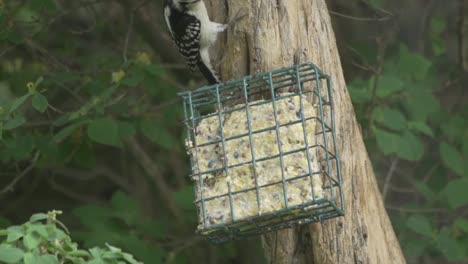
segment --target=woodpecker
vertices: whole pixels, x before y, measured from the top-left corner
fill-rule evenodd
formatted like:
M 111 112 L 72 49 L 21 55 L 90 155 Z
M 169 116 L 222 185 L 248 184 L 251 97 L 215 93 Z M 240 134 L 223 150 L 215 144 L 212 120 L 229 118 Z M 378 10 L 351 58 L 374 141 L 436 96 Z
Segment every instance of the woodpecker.
M 165 20 L 171 35 L 179 51 L 186 60 L 191 70 L 194 71 L 197 66 L 210 85 L 221 82 L 211 63 L 209 53 L 209 49 L 216 41 L 218 34 L 224 31 L 228 28 L 228 24 L 222 24 L 210 21 L 205 4 L 203 0 L 164 0 L 164 14 Z

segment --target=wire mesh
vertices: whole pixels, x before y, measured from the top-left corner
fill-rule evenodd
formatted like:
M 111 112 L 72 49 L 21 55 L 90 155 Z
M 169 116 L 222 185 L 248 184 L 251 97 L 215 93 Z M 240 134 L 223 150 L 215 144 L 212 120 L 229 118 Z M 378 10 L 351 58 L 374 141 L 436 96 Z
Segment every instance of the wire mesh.
M 191 162 L 192 172 L 190 176 L 195 183 L 195 204 L 198 210 L 198 226 L 197 233 L 208 237 L 212 242 L 223 242 L 303 224 L 316 222 L 339 216 L 344 215 L 344 206 L 340 166 L 336 143 L 336 136 L 332 97 L 332 86 L 330 78 L 322 73 L 314 64 L 306 63 L 255 75 L 217 85 L 204 87 L 179 94 L 183 100 L 187 136 L 186 143 Z

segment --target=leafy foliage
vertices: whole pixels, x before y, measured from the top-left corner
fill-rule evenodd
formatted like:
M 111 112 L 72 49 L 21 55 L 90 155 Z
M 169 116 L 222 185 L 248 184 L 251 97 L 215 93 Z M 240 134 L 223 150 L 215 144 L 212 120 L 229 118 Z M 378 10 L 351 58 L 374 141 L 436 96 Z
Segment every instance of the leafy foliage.
M 18 263 L 33 264 L 41 263 L 48 264 L 59 263 L 82 264 L 86 263 L 93 264 L 118 263 L 139 264 L 132 255 L 124 252 L 119 248 L 106 244 L 106 248 L 95 247 L 85 250 L 78 247 L 77 243 L 72 241 L 65 226 L 57 219 L 57 215 L 62 213 L 59 211 L 52 211 L 46 214 L 42 213 L 35 214 L 31 216 L 29 221 L 21 225 L 9 227 L 0 231 L 0 237 L 2 237 L 0 245 L 0 262 L 10 264 Z
M 145 217 L 139 207 L 138 202 L 121 192 L 116 192 L 112 197 L 110 202 L 111 206 L 110 208 L 93 205 L 87 205 L 76 208 L 73 213 L 80 221 L 85 231 L 79 231 L 75 232 L 74 236 L 78 240 L 83 241 L 85 246 L 89 247 L 99 245 L 105 243 L 110 243 L 126 249 L 138 256 L 144 263 L 162 263 L 164 252 L 162 248 L 157 245 L 152 245 L 146 241 L 158 241 L 166 238 L 169 225 L 166 221 L 158 220 L 152 220 Z
M 457 69 L 453 69 L 451 74 L 447 74 L 443 71 L 446 66 L 446 57 L 442 56 L 447 50 L 442 35 L 448 27 L 442 17 L 432 17 L 430 37 L 432 46 L 433 56 L 413 52 L 404 44 L 397 41 L 387 40 L 387 51 L 385 60 L 371 62 L 361 57 L 362 64 L 371 69 L 367 79 L 363 78 L 353 80 L 348 87 L 354 103 L 377 174 L 381 179 L 382 185 L 397 185 L 406 190 L 411 189 L 413 203 L 397 197 L 408 192 L 389 192 L 402 202 L 398 205 L 389 206 L 398 213 L 392 214 L 403 249 L 410 260 L 423 256 L 430 256 L 448 261 L 467 259 L 468 255 L 464 249 L 468 248 L 468 232 L 465 228 L 466 218 L 456 213 L 465 210 L 468 206 L 466 159 L 468 152 L 464 149 L 468 127 L 468 111 L 448 111 L 436 94 L 442 82 L 448 82 L 444 79 L 457 75 Z M 389 174 L 396 174 L 394 182 L 390 183 L 385 181 Z M 438 218 L 434 216 L 438 213 L 445 216 Z M 373 54 L 376 58 L 383 54 Z M 379 47 L 372 50 L 383 50 Z M 391 167 L 400 165 L 397 169 Z

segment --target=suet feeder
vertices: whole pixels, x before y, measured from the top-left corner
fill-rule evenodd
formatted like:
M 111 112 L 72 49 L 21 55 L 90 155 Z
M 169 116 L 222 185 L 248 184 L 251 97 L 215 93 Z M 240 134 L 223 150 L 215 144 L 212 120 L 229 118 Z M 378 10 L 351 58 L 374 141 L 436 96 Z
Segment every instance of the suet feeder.
M 191 162 L 191 177 L 195 186 L 195 204 L 198 210 L 198 225 L 197 232 L 215 242 L 227 241 L 303 224 L 316 222 L 343 215 L 344 206 L 340 165 L 336 142 L 331 81 L 329 77 L 323 74 L 314 64 L 307 63 L 255 75 L 179 94 L 183 101 L 187 133 L 186 146 Z

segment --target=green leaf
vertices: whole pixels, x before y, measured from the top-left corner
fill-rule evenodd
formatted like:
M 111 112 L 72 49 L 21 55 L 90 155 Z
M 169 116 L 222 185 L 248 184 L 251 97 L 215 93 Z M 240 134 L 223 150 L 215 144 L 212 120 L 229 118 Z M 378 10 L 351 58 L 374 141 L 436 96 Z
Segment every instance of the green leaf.
M 419 181 L 414 181 L 413 184 L 418 191 L 418 192 L 422 194 L 427 201 L 434 201 L 438 199 L 438 197 L 437 193 L 432 190 L 428 185 L 428 184 L 422 181 L 418 182 Z
M 440 37 L 433 37 L 431 41 L 432 41 L 432 48 L 435 55 L 438 56 L 443 54 L 446 53 L 447 47 L 446 49 L 446 45 L 444 41 L 445 40 Z
M 43 10 L 47 10 L 51 11 L 55 9 L 56 8 L 55 4 L 53 0 L 29 0 L 28 3 L 30 8 L 34 10 L 39 12 Z
M 374 110 L 373 115 L 376 122 L 384 126 L 393 130 L 400 131 L 406 128 L 407 125 L 406 118 L 401 111 L 387 107 L 379 107 Z
M 111 199 L 111 203 L 114 209 L 116 209 L 120 211 L 135 211 L 138 207 L 138 203 L 126 194 L 120 191 L 116 191 L 113 195 Z
M 447 198 L 450 207 L 455 210 L 459 208 L 468 204 L 468 179 L 457 179 L 459 180 L 454 180 L 449 182 L 446 186 L 443 191 L 445 194 Z
M 169 150 L 173 148 L 175 143 L 174 141 L 175 141 L 173 137 L 164 127 L 160 122 L 153 120 L 145 119 L 140 122 L 140 128 L 142 133 L 149 139 L 160 146 Z
M 28 252 L 24 254 L 23 258 L 24 264 L 37 264 L 38 260 L 37 259 L 38 256 L 34 255 L 32 252 Z
M 89 250 L 92 256 L 92 257 L 96 258 L 100 258 L 104 252 L 103 251 L 103 250 L 97 247 L 93 247 L 95 248 L 92 248 Z
M 9 137 L 11 138 L 6 139 L 3 141 L 4 145 L 1 149 L 5 150 L 7 151 L 10 158 L 19 161 L 19 160 L 30 159 L 31 153 L 34 149 L 34 139 L 31 135 L 27 134 L 24 136 L 18 135 L 14 138 Z
M 42 255 L 37 258 L 37 264 L 59 264 L 59 262 L 55 256 L 48 254 L 44 255 Z
M 34 222 L 44 220 L 48 218 L 48 215 L 44 213 L 39 213 L 32 215 L 30 218 L 29 222 Z
M 12 242 L 16 241 L 24 236 L 25 233 L 23 228 L 20 226 L 12 226 L 7 228 L 8 234 L 6 242 Z
M 13 119 L 8 120 L 4 125 L 3 129 L 6 130 L 11 130 L 16 128 L 24 124 L 26 121 L 25 117 L 20 115 L 16 115 Z
M 23 243 L 26 248 L 30 250 L 32 250 L 38 247 L 38 246 L 41 242 L 41 238 L 40 237 L 37 233 L 33 232 L 30 232 L 26 234 L 23 239 Z
M 57 257 L 54 256 L 49 254 L 41 255 L 34 255 L 33 253 L 29 252 L 24 255 L 24 264 L 58 264 L 59 262 L 57 258 Z M 73 263 L 84 263 L 82 262 L 70 262 Z
M 127 224 L 132 225 L 136 224 L 140 216 L 139 207 L 138 203 L 133 199 L 126 194 L 120 191 L 118 191 L 112 196 L 111 203 L 113 207 L 118 213 L 119 217 L 123 219 Z
M 374 132 L 376 137 L 377 144 L 380 150 L 386 155 L 388 155 L 394 153 L 398 150 L 398 145 L 400 141 L 401 136 L 398 134 L 375 128 Z
M 117 121 L 118 125 L 119 137 L 122 139 L 126 139 L 134 135 L 136 132 L 135 126 L 132 123 L 124 121 Z
M 386 155 L 394 153 L 399 157 L 405 160 L 414 161 L 420 160 L 424 153 L 424 146 L 420 138 L 419 138 L 410 132 L 406 130 L 402 135 L 382 130 L 375 128 L 374 131 L 376 138 L 377 144 L 380 150 Z
M 136 260 L 135 259 L 133 256 L 133 255 L 126 253 L 121 254 L 123 255 L 123 259 L 127 261 L 128 263 L 133 264 L 141 264 L 143 263 Z
M 119 132 L 118 123 L 114 119 L 108 118 L 100 118 L 102 119 L 97 119 L 93 121 L 88 125 L 88 129 L 87 131 L 89 138 L 98 143 L 111 146 L 122 147 L 122 143 L 119 136 Z
M 21 97 L 14 100 L 9 110 L 10 115 L 12 113 L 20 107 L 31 95 L 31 94 L 27 93 L 29 94 L 24 95 Z
M 38 224 L 32 224 L 29 226 L 29 230 L 38 234 L 42 237 L 46 239 L 47 239 L 49 235 L 47 230 L 45 226 L 46 225 Z
M 468 220 L 460 217 L 456 219 L 453 225 L 454 227 L 462 230 L 466 233 L 468 234 Z
M 368 3 L 372 5 L 373 7 L 378 8 L 382 8 L 384 3 L 384 0 L 368 0 Z
M 462 115 L 458 114 L 454 114 L 449 116 L 448 120 L 444 120 L 443 124 L 441 125 L 443 134 L 445 136 L 450 140 L 448 141 L 456 142 L 463 141 L 464 134 L 465 130 L 465 127 L 467 123 L 465 119 Z
M 440 34 L 444 32 L 446 30 L 447 26 L 447 21 L 446 19 L 442 17 L 434 16 L 431 20 L 431 30 L 433 34 Z
M 81 206 L 73 210 L 73 214 L 79 219 L 81 224 L 87 228 L 93 231 L 99 231 L 106 230 L 110 228 L 109 224 L 108 224 L 115 214 L 113 209 L 105 207 L 100 207 L 92 205 L 84 205 L 86 206 Z
M 431 127 L 428 126 L 425 122 L 419 121 L 412 121 L 408 122 L 408 127 L 413 130 L 424 134 L 431 137 L 434 137 L 434 133 Z
M 404 82 L 397 76 L 391 75 L 382 75 L 379 82 L 379 86 L 377 90 L 377 96 L 380 98 L 384 98 L 389 96 L 399 91 L 403 90 L 404 86 L 403 87 Z
M 406 226 L 411 230 L 417 233 L 426 237 L 431 238 L 433 234 L 433 230 L 432 225 L 428 217 L 421 215 L 413 215 L 408 218 L 406 222 Z
M 83 257 L 88 258 L 90 256 L 89 252 L 88 252 L 84 250 L 76 250 L 69 253 L 70 256 L 80 257 Z
M 402 247 L 405 253 L 405 255 L 412 257 L 419 257 L 424 255 L 426 249 L 427 249 L 431 242 L 430 240 L 420 239 L 411 239 L 411 240 L 402 245 Z
M 407 109 L 408 113 L 412 120 L 425 122 L 430 115 L 436 113 L 440 112 L 441 107 L 438 99 L 433 95 L 431 91 L 424 90 L 420 88 L 411 88 L 407 90 L 407 96 L 404 101 L 405 107 Z
M 436 240 L 437 244 L 437 248 L 441 251 L 448 260 L 459 260 L 463 259 L 466 251 L 466 247 L 464 250 L 460 245 L 455 239 L 451 237 L 450 231 L 448 228 L 444 227 L 440 232 L 437 237 Z
M 431 61 L 420 55 L 415 53 L 411 53 L 405 45 L 400 45 L 399 63 L 398 66 L 401 75 L 409 79 L 419 80 L 423 80 L 428 75 L 428 71 L 431 66 Z
M 155 64 L 149 64 L 145 66 L 145 68 L 147 72 L 155 77 L 160 77 L 163 72 L 163 69 L 159 66 L 161 65 Z
M 412 133 L 408 131 L 405 131 L 400 138 L 400 140 L 398 144 L 398 148 L 396 152 L 397 156 L 398 156 L 403 159 L 410 161 L 417 161 L 421 159 L 423 157 L 424 153 L 424 146 L 420 138 L 416 136 Z
M 14 44 L 21 44 L 22 40 L 23 42 L 23 38 L 19 32 L 17 31 L 0 31 L 0 40 L 4 39 Z
M 445 18 L 434 16 L 431 20 L 431 28 L 430 37 L 432 44 L 432 48 L 435 55 L 438 56 L 444 54 L 446 51 L 446 46 L 444 36 L 441 34 L 445 32 L 445 31 L 447 27 L 447 23 Z
M 32 105 L 38 112 L 43 113 L 47 110 L 48 106 L 48 102 L 47 98 L 43 95 L 39 93 L 37 93 L 33 96 L 32 101 Z
M 8 246 L 4 244 L 0 244 L 0 263 L 8 263 L 8 264 L 12 263 L 16 263 L 23 259 L 24 252 L 20 249 L 14 247 Z
M 442 160 L 445 166 L 455 172 L 457 175 L 462 176 L 464 175 L 465 166 L 464 163 L 463 158 L 460 152 L 453 146 L 445 142 L 441 142 L 439 146 L 440 154 Z

